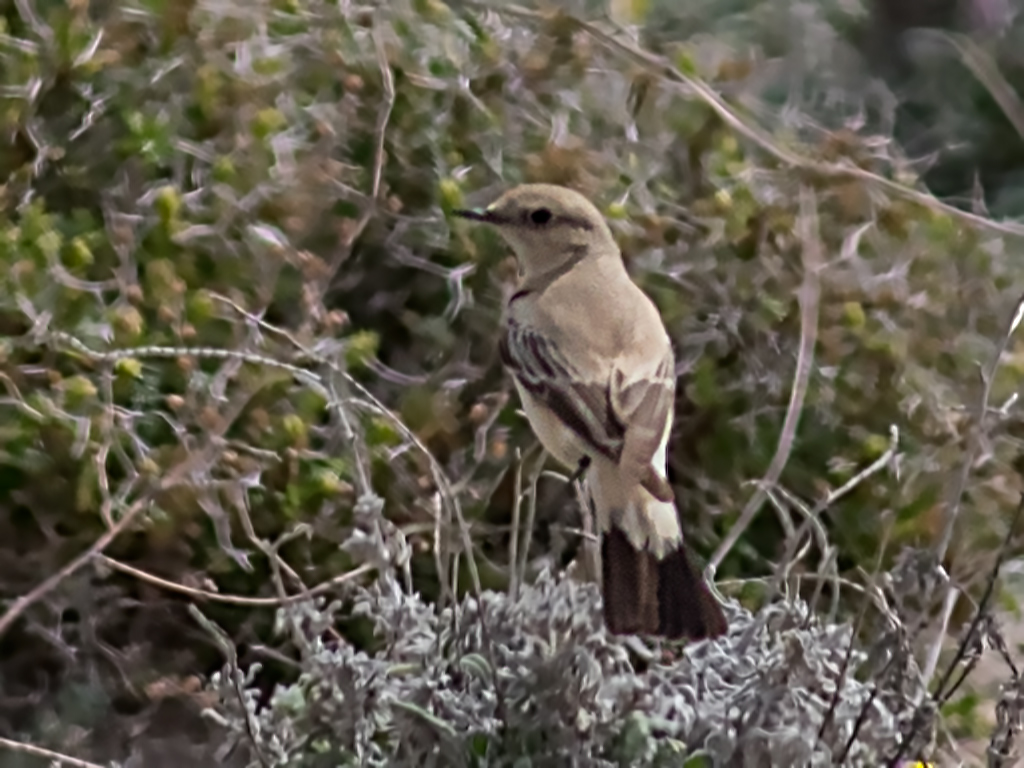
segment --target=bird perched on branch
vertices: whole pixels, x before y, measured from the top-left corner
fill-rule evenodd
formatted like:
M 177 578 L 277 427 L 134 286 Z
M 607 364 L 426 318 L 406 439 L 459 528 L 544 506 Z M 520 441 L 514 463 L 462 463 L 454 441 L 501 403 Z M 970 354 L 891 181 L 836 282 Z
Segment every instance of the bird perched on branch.
M 722 635 L 728 627 L 720 606 L 686 553 L 672 489 L 666 478 L 666 455 L 674 408 L 674 358 L 670 341 L 655 304 L 631 281 L 609 227 L 596 207 L 574 190 L 547 184 L 527 184 L 511 189 L 486 209 L 456 210 L 455 215 L 495 226 L 514 251 L 519 265 L 520 283 L 507 302 L 500 351 L 504 364 L 512 374 L 529 422 L 544 448 L 567 467 L 586 471 L 586 484 L 600 534 L 601 572 L 605 623 L 612 633 L 699 639 Z

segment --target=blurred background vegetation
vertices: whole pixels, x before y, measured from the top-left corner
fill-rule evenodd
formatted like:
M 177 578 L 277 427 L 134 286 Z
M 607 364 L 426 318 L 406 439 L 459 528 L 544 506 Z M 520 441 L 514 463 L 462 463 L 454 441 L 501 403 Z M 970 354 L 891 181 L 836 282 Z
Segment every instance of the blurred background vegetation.
M 0 733 L 95 760 L 135 758 L 215 740 L 213 726 L 196 718 L 222 654 L 186 611 L 193 602 L 230 634 L 243 665 L 259 659 L 264 690 L 293 673 L 270 651 L 274 601 L 376 561 L 363 513 L 374 493 L 408 550 L 393 555 L 426 597 L 468 589 L 468 564 L 453 515 L 465 516 L 483 587 L 505 590 L 516 481 L 535 474 L 534 441 L 494 351 L 503 294 L 515 272 L 495 235 L 448 218 L 451 207 L 490 200 L 503 186 L 530 180 L 569 184 L 589 194 L 608 215 L 632 274 L 658 303 L 677 348 L 681 379 L 670 470 L 692 547 L 708 559 L 765 477 L 780 442 L 809 316 L 815 342 L 795 438 L 771 495 L 717 571 L 725 593 L 755 605 L 803 514 L 890 450 L 893 426 L 900 436 L 895 460 L 828 507 L 822 518 L 837 571 L 855 583 L 908 547 L 936 548 L 951 500 L 964 495 L 946 566 L 968 594 L 980 591 L 1021 490 L 1019 392 L 1024 350 L 1012 340 L 1000 358 L 980 425 L 974 414 L 1024 285 L 1019 226 L 997 222 L 1022 214 L 1024 18 L 996 0 L 734 0 L 541 3 L 533 7 L 419 0 L 366 4 L 312 0 L 0 0 L 0 612 L 18 610 L 0 629 Z M 557 476 L 540 476 L 529 572 L 569 565 L 579 548 L 580 510 Z M 821 259 L 809 266 L 800 206 L 813 198 Z M 46 584 L 127 516 L 127 523 L 73 573 Z M 361 647 L 372 641 L 364 621 L 345 619 L 334 631 Z M 857 593 L 823 591 L 841 619 L 860 608 Z M 790 569 L 794 580 L 825 567 L 815 548 Z M 262 357 L 323 374 L 325 390 Z M 248 358 L 189 352 L 182 348 L 237 351 Z M 219 602 L 208 592 L 266 601 Z M 302 523 L 308 535 L 280 540 Z

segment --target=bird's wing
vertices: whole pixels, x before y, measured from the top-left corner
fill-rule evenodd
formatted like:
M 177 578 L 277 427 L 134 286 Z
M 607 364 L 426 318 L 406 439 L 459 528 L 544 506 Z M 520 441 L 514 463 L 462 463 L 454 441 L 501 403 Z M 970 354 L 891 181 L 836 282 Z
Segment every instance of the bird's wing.
M 596 379 L 580 370 L 551 340 L 534 328 L 510 319 L 499 343 L 500 358 L 522 387 L 545 405 L 574 433 L 587 445 L 592 446 L 594 450 L 617 463 L 624 447 L 626 427 L 613 408 L 609 382 L 607 378 Z
M 610 387 L 612 409 L 627 427 L 619 464 L 630 473 L 639 478 L 642 485 L 660 501 L 672 501 L 674 495 L 665 475 L 664 457 L 655 462 L 656 455 L 666 445 L 674 410 L 675 379 L 674 374 L 674 356 L 670 346 L 666 345 L 655 365 L 637 366 L 632 372 L 616 368 Z
M 664 502 L 673 499 L 672 491 L 663 475 L 664 469 L 653 466 L 653 459 L 664 441 L 672 415 L 674 399 L 674 361 L 671 348 L 666 346 L 655 363 L 641 366 L 610 366 L 599 379 L 580 370 L 554 342 L 530 326 L 509 319 L 499 346 L 501 358 L 522 386 L 544 404 L 587 445 L 591 446 L 599 453 L 634 473 L 647 490 Z

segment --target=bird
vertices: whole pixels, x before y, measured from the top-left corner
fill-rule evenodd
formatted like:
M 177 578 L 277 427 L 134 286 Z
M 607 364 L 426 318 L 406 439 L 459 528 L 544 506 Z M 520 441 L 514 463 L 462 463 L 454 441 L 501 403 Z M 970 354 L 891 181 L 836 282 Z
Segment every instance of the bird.
M 630 277 L 611 229 L 597 207 L 579 192 L 559 185 L 532 183 L 515 186 L 485 208 L 453 209 L 455 216 L 495 227 L 514 253 L 518 266 L 518 282 L 506 301 L 498 349 L 503 365 L 511 374 L 527 419 L 543 447 L 560 463 L 582 475 L 600 539 L 602 603 L 605 627 L 613 634 L 697 640 L 718 637 L 729 629 L 721 606 L 691 559 L 684 544 L 674 491 L 666 475 L 666 459 L 674 413 L 675 365 L 671 341 L 656 305 Z

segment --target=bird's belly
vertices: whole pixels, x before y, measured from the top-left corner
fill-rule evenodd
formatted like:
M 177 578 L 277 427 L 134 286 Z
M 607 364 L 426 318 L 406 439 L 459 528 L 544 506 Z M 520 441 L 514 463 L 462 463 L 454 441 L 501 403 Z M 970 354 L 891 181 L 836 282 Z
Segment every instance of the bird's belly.
M 582 442 L 548 407 L 526 390 L 516 380 L 516 384 L 525 413 L 536 436 L 547 451 L 568 468 L 575 469 L 581 460 L 587 453 Z

